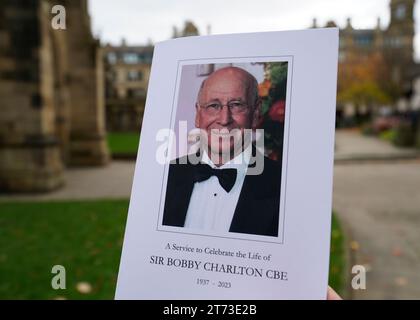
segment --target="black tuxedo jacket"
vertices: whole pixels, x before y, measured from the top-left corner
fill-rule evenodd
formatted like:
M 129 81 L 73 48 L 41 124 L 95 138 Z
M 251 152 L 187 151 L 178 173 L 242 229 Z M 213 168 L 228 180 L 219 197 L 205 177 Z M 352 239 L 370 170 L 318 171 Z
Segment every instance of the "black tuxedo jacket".
M 279 208 L 281 177 L 281 161 L 274 161 L 264 157 L 264 171 L 259 175 L 246 175 L 232 221 L 229 231 L 232 232 L 278 237 L 279 212 Z M 180 159 L 176 159 L 176 163 L 170 163 L 163 220 L 163 225 L 172 226 L 183 227 L 184 225 L 188 208 L 194 185 L 193 178 L 194 165 L 190 163 L 184 164 L 177 164 Z

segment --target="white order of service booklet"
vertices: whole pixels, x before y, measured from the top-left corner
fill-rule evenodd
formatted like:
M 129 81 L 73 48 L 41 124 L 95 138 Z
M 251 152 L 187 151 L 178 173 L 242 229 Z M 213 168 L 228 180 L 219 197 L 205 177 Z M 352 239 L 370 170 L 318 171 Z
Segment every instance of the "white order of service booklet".
M 330 246 L 338 47 L 338 28 L 295 31 L 254 33 L 180 38 L 158 43 L 155 47 L 120 266 L 116 294 L 116 299 L 245 299 L 325 299 L 327 294 Z

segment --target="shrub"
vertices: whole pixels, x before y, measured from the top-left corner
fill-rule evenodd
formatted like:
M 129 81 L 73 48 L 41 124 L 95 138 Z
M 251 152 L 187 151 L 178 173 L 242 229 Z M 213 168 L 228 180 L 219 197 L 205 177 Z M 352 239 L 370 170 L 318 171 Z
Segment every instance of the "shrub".
M 401 122 L 397 127 L 396 129 L 394 141 L 393 141 L 396 146 L 405 147 L 414 146 L 415 142 L 415 135 L 414 131 L 409 123 L 405 122 Z

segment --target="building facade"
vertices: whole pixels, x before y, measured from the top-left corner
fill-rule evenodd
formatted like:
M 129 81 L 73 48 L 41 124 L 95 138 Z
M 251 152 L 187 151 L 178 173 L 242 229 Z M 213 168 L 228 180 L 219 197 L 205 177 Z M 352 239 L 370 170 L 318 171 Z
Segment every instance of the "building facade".
M 0 1 L 0 190 L 12 192 L 38 192 L 52 190 L 64 184 L 63 171 L 66 166 L 104 165 L 108 161 L 109 155 L 106 143 L 101 70 L 98 66 L 98 41 L 92 37 L 86 0 L 29 0 L 25 1 Z M 62 5 L 66 12 L 66 30 L 54 29 L 51 23 L 54 16 L 51 9 L 55 5 Z
M 354 56 L 361 57 L 380 52 L 390 70 L 390 80 L 400 88 L 401 94 L 405 95 L 409 95 L 412 90 L 413 68 L 415 68 L 414 55 L 414 41 L 415 31 L 414 12 L 415 0 L 391 0 L 389 5 L 390 15 L 390 23 L 386 28 L 382 28 L 380 20 L 378 17 L 376 28 L 372 29 L 354 29 L 349 18 L 345 28 L 340 29 L 339 63 L 345 63 L 348 58 Z M 327 23 L 326 27 L 336 27 L 335 23 L 331 21 Z M 315 20 L 313 27 L 317 27 Z
M 120 46 L 113 46 L 107 45 L 101 49 L 101 54 L 104 65 L 105 91 L 107 130 L 113 132 L 122 132 L 124 131 L 139 132 L 144 111 L 146 96 L 151 68 L 151 64 L 153 55 L 153 46 L 128 46 L 124 43 Z
M 143 116 L 150 73 L 153 54 L 153 44 L 142 46 L 128 46 L 123 40 L 121 46 L 115 46 L 107 45 L 101 48 L 101 55 L 103 64 L 105 87 L 106 120 L 107 130 L 111 132 L 139 132 Z M 199 35 L 197 27 L 190 21 L 186 21 L 181 29 L 173 28 L 173 38 Z

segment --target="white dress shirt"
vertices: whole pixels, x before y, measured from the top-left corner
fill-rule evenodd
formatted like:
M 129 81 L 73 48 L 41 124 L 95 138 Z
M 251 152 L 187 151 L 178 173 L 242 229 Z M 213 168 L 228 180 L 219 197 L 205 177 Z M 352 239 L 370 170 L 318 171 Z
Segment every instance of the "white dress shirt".
M 236 207 L 247 171 L 250 157 L 252 152 L 252 148 L 250 145 L 245 151 L 220 167 L 216 167 L 205 151 L 200 162 L 207 164 L 216 169 L 222 169 L 233 168 L 237 169 L 237 175 L 235 183 L 229 193 L 224 190 L 217 177 L 212 176 L 207 180 L 200 182 L 195 182 L 187 212 L 184 227 L 189 228 L 223 233 L 229 231 Z

